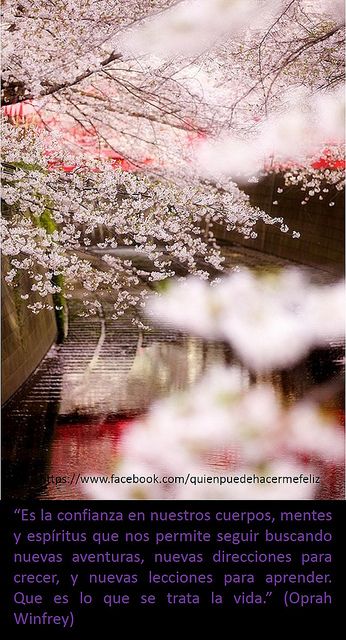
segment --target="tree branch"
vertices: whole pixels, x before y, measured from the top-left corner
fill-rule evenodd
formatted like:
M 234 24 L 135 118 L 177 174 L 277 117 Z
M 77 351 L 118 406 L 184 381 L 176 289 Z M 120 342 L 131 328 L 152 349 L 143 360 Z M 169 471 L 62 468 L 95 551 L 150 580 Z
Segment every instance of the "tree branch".
M 123 58 L 121 53 L 112 52 L 106 59 L 100 62 L 100 67 L 92 70 L 88 69 L 82 73 L 78 75 L 75 79 L 70 82 L 66 82 L 59 84 L 55 84 L 51 85 L 48 81 L 43 82 L 43 86 L 47 87 L 42 91 L 39 97 L 43 97 L 52 95 L 62 90 L 70 88 L 78 84 L 87 78 L 104 69 L 106 66 L 114 61 Z M 6 102 L 6 104 L 13 104 L 36 98 L 32 93 L 19 96 L 14 96 L 13 98 Z

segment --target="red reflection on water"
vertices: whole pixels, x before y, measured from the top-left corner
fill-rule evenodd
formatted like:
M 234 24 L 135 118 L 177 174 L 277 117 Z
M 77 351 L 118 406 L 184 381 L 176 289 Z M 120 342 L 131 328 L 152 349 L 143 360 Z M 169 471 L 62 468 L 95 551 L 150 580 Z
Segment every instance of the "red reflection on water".
M 136 419 L 132 417 L 111 420 L 98 423 L 90 423 L 82 420 L 76 424 L 62 423 L 56 427 L 51 448 L 51 455 L 49 469 L 49 482 L 44 496 L 53 499 L 81 499 L 87 497 L 82 484 L 77 480 L 80 475 L 107 475 L 114 472 L 115 460 L 119 453 L 122 432 Z

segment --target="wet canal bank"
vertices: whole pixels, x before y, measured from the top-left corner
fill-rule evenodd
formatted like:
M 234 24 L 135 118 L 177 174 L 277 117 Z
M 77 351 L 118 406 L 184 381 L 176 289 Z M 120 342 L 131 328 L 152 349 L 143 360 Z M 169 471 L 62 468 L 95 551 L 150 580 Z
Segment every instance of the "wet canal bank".
M 232 354 L 224 345 L 177 333 L 173 329 L 152 327 L 149 332 L 143 332 L 133 325 L 130 312 L 119 320 L 112 320 L 112 299 L 104 300 L 99 315 L 80 318 L 81 305 L 77 292 L 69 307 L 69 330 L 67 338 L 62 345 L 53 347 L 24 386 L 3 408 L 3 497 L 18 498 L 78 499 L 84 497 L 83 487 L 73 482 L 79 475 L 112 473 L 121 435 L 133 416 L 143 413 L 153 400 L 171 391 L 185 388 L 196 381 L 204 371 L 214 364 L 235 361 Z M 324 384 L 325 403 L 337 412 L 342 406 L 341 391 L 336 379 L 342 368 L 340 345 L 331 345 L 328 349 L 314 352 L 294 370 L 274 373 L 266 378 L 280 396 L 289 401 L 315 392 L 317 384 Z M 227 259 L 230 266 L 244 265 L 267 270 L 284 262 L 235 248 L 229 251 Z M 330 485 L 326 484 L 324 497 L 342 497 L 342 478 L 331 477 Z M 308 270 L 314 282 L 331 282 L 332 276 L 324 271 Z M 246 369 L 241 369 L 243 387 L 255 381 Z

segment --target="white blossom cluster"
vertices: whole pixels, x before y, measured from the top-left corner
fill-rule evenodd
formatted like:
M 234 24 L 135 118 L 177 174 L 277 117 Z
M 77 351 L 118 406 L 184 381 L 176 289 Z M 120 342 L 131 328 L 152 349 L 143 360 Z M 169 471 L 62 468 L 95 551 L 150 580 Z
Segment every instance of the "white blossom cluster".
M 338 193 L 344 190 L 345 180 L 345 162 L 341 160 L 343 151 L 336 146 L 334 148 L 324 150 L 317 163 L 307 166 L 286 167 L 283 171 L 286 186 L 298 186 L 302 192 L 302 196 L 301 205 L 305 205 L 314 197 L 321 201 L 327 201 L 330 207 L 335 206 L 335 199 Z
M 163 297 L 155 296 L 147 302 L 147 312 L 153 320 L 172 324 L 179 329 L 207 338 L 222 340 L 230 344 L 243 363 L 253 371 L 267 371 L 289 367 L 308 353 L 312 348 L 322 346 L 329 340 L 341 340 L 344 334 L 345 321 L 344 304 L 344 282 L 326 286 L 311 285 L 299 269 L 279 270 L 258 275 L 243 269 L 222 279 L 214 287 L 190 277 L 183 283 L 173 282 Z

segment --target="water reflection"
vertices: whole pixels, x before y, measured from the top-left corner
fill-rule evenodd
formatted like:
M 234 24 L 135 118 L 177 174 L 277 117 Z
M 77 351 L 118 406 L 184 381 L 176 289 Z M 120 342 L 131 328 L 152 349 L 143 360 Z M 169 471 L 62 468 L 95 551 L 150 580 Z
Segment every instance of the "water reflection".
M 49 458 L 47 467 L 48 471 L 41 493 L 41 499 L 85 499 L 86 497 L 83 487 L 78 478 L 78 474 L 82 475 L 97 474 L 112 474 L 119 449 L 119 444 L 122 432 L 131 424 L 133 418 L 125 419 L 110 418 L 106 420 L 95 423 L 84 422 L 82 418 L 77 424 L 68 423 L 63 420 L 57 425 L 51 445 Z

